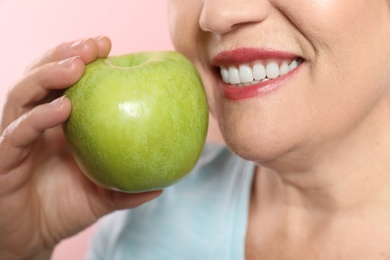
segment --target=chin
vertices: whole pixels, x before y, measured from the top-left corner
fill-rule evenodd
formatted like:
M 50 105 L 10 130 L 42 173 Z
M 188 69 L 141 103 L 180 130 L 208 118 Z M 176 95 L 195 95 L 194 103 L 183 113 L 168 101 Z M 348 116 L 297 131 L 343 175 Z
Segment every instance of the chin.
M 294 150 L 297 146 L 292 143 L 290 138 L 286 136 L 286 138 L 280 138 L 273 134 L 267 136 L 267 134 L 263 132 L 259 134 L 260 131 L 244 131 L 247 133 L 241 133 L 238 129 L 226 128 L 221 127 L 222 134 L 226 143 L 226 144 L 231 151 L 240 157 L 246 160 L 255 162 L 260 164 L 263 163 L 274 161 L 285 156 L 287 154 Z

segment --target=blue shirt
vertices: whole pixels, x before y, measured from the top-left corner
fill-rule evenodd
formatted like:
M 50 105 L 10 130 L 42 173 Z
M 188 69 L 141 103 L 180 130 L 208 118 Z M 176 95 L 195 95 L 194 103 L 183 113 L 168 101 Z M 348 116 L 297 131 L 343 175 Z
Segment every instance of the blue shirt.
M 156 199 L 134 209 L 115 212 L 100 220 L 97 231 L 91 242 L 91 247 L 86 259 L 123 260 L 133 259 L 140 260 L 222 260 L 237 260 L 244 259 L 246 234 L 250 193 L 252 180 L 254 172 L 254 164 L 240 158 L 229 151 L 225 146 L 207 143 L 197 165 L 189 175 L 176 184 L 166 189 L 162 195 Z

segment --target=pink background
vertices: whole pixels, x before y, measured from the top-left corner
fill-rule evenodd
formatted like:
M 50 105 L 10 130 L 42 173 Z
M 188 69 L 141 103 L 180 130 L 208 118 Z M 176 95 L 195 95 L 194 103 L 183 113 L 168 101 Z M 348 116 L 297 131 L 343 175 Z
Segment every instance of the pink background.
M 147 50 L 155 50 L 172 49 L 167 26 L 166 7 L 166 1 L 162 0 L 61 0 L 54 1 L 49 0 L 0 0 L 0 49 L 1 53 L 0 64 L 0 110 L 3 106 L 7 91 L 22 74 L 25 68 L 33 61 L 41 56 L 44 51 L 62 42 L 87 37 L 106 35 L 112 39 L 113 43 L 112 54 L 119 54 Z M 83 259 L 90 235 L 94 232 L 94 225 L 92 227 L 74 237 L 64 241 L 56 248 L 53 258 L 55 260 Z

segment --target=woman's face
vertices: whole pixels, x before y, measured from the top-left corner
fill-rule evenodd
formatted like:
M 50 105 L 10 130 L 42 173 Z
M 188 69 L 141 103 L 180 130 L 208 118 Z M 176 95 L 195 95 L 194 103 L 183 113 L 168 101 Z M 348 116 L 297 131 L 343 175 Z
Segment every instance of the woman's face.
M 309 1 L 303 0 L 169 0 L 170 24 L 172 39 L 177 50 L 183 53 L 193 61 L 202 75 L 209 101 L 210 110 L 217 120 L 225 140 L 232 150 L 247 159 L 258 161 L 273 159 L 288 152 L 310 147 L 317 147 L 330 142 L 336 143 L 358 126 L 376 107 L 382 101 L 389 100 L 390 80 L 390 5 L 388 0 L 313 0 Z

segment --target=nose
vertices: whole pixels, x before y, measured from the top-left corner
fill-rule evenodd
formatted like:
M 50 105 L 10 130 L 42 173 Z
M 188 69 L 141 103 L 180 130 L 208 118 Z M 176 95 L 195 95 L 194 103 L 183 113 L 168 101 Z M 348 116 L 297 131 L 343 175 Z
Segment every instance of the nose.
M 266 18 L 270 12 L 271 4 L 268 0 L 204 0 L 199 22 L 201 29 L 205 31 L 220 34 L 228 33 L 238 26 L 248 24 L 260 22 Z

